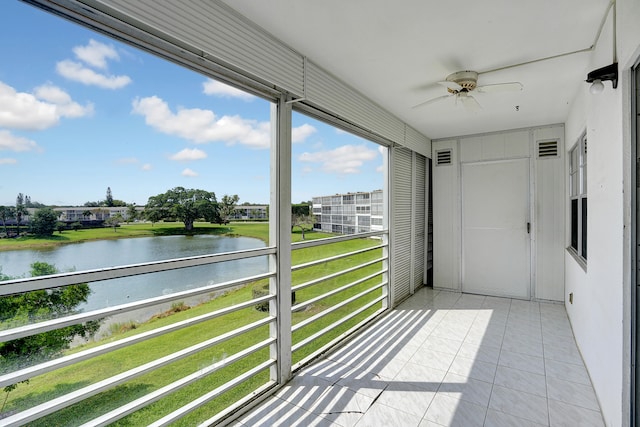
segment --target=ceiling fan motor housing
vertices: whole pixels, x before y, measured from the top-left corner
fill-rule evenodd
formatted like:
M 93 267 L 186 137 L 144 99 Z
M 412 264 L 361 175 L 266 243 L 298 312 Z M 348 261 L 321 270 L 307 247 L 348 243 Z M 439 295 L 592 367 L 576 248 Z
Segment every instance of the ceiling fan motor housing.
M 478 73 L 474 71 L 459 71 L 461 72 L 456 72 L 447 76 L 446 81 L 454 82 L 455 83 L 462 87 L 462 89 L 458 90 L 447 88 L 450 93 L 469 92 L 475 89 L 477 85 Z

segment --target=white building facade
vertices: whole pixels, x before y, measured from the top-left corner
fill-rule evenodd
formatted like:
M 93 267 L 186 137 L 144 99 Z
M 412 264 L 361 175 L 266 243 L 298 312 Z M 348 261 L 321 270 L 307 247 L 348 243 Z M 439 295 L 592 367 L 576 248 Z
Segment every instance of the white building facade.
M 382 190 L 376 190 L 371 192 L 359 192 L 313 197 L 312 202 L 312 212 L 315 219 L 314 230 L 331 233 L 348 234 L 362 233 L 372 231 L 379 231 L 383 230 L 384 196 Z

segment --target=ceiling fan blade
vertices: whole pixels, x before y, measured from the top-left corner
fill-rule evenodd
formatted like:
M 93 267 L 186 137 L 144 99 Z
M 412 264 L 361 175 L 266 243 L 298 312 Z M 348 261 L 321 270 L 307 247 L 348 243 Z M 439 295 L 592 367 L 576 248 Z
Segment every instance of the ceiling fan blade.
M 508 83 L 504 83 L 479 86 L 475 88 L 475 91 L 480 93 L 499 92 L 514 92 L 523 90 L 523 85 L 519 82 L 510 82 Z
M 463 87 L 457 83 L 450 81 L 441 81 L 436 83 L 440 84 L 448 89 L 455 91 L 459 91 L 463 89 Z
M 459 95 L 460 100 L 466 110 L 473 112 L 476 112 L 482 109 L 481 105 L 478 102 L 473 96 L 468 94 L 463 94 L 465 95 Z
M 447 95 L 444 95 L 439 97 L 433 98 L 413 106 L 414 107 L 410 107 L 413 109 L 427 105 L 434 103 L 443 99 L 448 98 L 452 96 L 451 94 Z

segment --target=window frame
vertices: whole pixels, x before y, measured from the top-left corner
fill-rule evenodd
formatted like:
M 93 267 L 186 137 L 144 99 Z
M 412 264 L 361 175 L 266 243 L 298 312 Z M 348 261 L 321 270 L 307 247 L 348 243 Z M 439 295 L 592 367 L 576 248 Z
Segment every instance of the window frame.
M 569 151 L 568 161 L 569 163 L 569 218 L 568 249 L 581 264 L 586 267 L 588 255 L 588 240 L 587 236 L 588 226 L 587 216 L 588 210 L 587 175 L 587 136 L 585 131 Z

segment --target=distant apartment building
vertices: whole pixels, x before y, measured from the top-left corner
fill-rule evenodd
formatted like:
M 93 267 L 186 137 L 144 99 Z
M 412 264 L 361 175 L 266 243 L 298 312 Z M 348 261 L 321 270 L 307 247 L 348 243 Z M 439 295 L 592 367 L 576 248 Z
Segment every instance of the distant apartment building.
M 313 214 L 315 218 L 314 230 L 333 233 L 352 234 L 373 231 L 379 231 L 383 229 L 383 193 L 381 189 L 370 192 L 360 192 L 313 197 L 312 202 Z
M 118 214 L 126 221 L 128 218 L 128 206 L 118 207 L 97 207 L 77 206 L 75 207 L 57 207 L 53 208 L 54 212 L 58 213 L 60 221 L 71 222 L 103 221 Z M 264 220 L 268 219 L 268 205 L 236 205 L 231 220 Z M 39 209 L 35 208 L 27 208 L 28 214 L 24 219 L 24 223 L 29 223 L 29 218 Z M 136 206 L 137 213 L 140 218 L 145 206 Z M 16 221 L 7 221 L 7 224 L 12 224 Z
M 268 205 L 236 205 L 234 209 L 232 220 L 264 220 L 268 219 Z
M 52 208 L 54 212 L 58 213 L 60 221 L 70 222 L 95 221 L 103 221 L 115 215 L 120 214 L 124 220 L 128 220 L 128 207 L 96 207 L 78 206 L 76 207 L 56 207 Z M 36 208 L 28 208 L 29 215 L 24 222 L 29 223 L 29 216 L 32 216 L 38 209 Z M 139 215 L 144 210 L 144 206 L 136 206 Z

